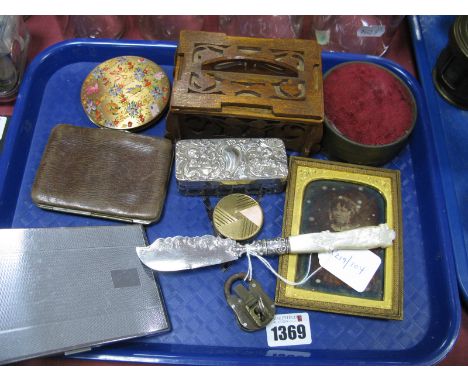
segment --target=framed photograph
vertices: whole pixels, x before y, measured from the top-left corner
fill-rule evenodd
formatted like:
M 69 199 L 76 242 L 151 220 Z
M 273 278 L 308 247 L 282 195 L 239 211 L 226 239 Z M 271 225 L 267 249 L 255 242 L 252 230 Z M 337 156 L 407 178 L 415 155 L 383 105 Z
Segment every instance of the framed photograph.
M 291 157 L 290 166 L 290 176 L 287 188 L 283 226 L 283 236 L 325 231 L 338 232 L 366 226 L 374 226 L 385 223 L 396 232 L 396 237 L 391 246 L 385 249 L 372 249 L 371 257 L 377 261 L 376 270 L 373 270 L 362 289 L 356 287 L 338 273 L 324 269 L 324 258 L 320 254 L 300 255 L 292 254 L 281 256 L 279 263 L 279 273 L 288 280 L 299 282 L 308 274 L 315 273 L 312 277 L 302 285 L 292 286 L 278 280 L 275 298 L 277 305 L 297 308 L 390 319 L 403 319 L 403 276 L 400 175 L 399 171 L 295 157 Z M 345 261 L 346 251 L 342 254 L 333 254 L 336 258 L 343 255 L 343 264 L 350 265 L 349 258 Z M 356 265 L 356 272 L 363 270 Z

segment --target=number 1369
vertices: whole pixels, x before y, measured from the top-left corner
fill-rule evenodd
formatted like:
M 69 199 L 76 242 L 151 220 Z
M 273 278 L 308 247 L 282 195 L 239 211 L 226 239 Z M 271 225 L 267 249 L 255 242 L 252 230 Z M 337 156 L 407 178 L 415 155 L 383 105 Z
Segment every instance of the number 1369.
M 283 326 L 283 325 L 271 328 L 271 330 L 273 333 L 275 341 L 295 340 L 297 338 L 302 339 L 306 338 L 306 327 L 302 324 L 297 325 L 293 325 Z

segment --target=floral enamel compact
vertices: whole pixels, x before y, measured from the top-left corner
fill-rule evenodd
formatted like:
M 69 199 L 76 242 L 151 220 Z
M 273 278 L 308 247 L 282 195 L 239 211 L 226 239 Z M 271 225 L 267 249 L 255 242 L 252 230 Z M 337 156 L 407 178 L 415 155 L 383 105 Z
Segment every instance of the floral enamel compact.
M 92 70 L 83 83 L 81 91 L 81 101 L 84 109 L 91 121 L 101 127 L 123 130 L 134 131 L 146 127 L 152 122 L 156 121 L 163 113 L 168 103 L 170 94 L 170 85 L 168 77 L 161 67 L 146 58 L 134 56 L 121 56 L 105 61 Z

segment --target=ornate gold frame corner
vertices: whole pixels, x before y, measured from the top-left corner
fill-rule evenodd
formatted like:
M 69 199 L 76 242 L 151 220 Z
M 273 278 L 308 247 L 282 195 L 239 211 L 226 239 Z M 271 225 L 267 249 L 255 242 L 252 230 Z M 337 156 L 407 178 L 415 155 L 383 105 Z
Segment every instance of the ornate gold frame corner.
M 286 198 L 283 225 L 283 237 L 299 234 L 304 194 L 307 185 L 314 180 L 334 180 L 364 185 L 375 189 L 384 197 L 386 222 L 396 233 L 396 238 L 391 247 L 385 249 L 383 277 L 383 300 L 371 299 L 320 292 L 289 285 L 278 279 L 276 288 L 275 301 L 277 305 L 295 308 L 306 309 L 353 315 L 399 320 L 403 320 L 403 255 L 400 177 L 399 171 L 297 157 L 291 157 L 289 168 L 290 176 L 286 192 Z M 279 261 L 279 273 L 289 280 L 296 280 L 298 254 L 282 255 Z

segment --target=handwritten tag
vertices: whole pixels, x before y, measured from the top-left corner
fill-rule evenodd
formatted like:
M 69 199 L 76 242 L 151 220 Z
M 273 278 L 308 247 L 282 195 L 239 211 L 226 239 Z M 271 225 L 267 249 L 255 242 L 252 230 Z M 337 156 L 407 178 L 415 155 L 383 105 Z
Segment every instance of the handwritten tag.
M 384 25 L 370 25 L 368 26 L 361 26 L 357 31 L 357 36 L 360 37 L 382 37 L 386 30 Z
M 321 266 L 355 290 L 359 292 L 363 292 L 371 280 L 381 263 L 381 259 L 371 251 L 367 250 L 341 250 L 330 253 L 319 253 L 319 262 Z

